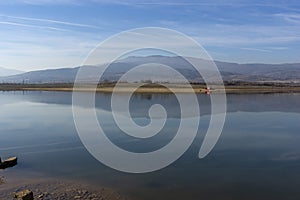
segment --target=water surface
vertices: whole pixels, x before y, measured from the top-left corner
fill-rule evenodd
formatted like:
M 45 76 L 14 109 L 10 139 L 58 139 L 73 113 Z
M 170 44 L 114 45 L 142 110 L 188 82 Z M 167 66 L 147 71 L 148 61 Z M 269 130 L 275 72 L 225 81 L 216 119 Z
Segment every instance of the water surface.
M 3 176 L 6 173 L 23 174 L 34 172 L 43 176 L 78 180 L 113 188 L 138 199 L 173 199 L 299 199 L 300 171 L 300 100 L 300 94 L 233 94 L 227 96 L 228 112 L 223 132 L 216 146 L 210 154 L 203 159 L 198 159 L 198 154 L 210 117 L 210 105 L 209 96 L 203 95 L 198 95 L 201 112 L 201 121 L 197 137 L 187 152 L 177 161 L 170 166 L 159 171 L 146 174 L 128 174 L 116 171 L 105 166 L 93 158 L 83 146 L 76 131 L 72 115 L 72 94 L 67 92 L 0 92 L 0 157 L 6 157 L 14 155 L 19 156 L 19 163 L 16 167 L 0 172 Z M 157 136 L 143 141 L 134 139 L 123 133 L 115 124 L 110 112 L 110 95 L 98 93 L 96 99 L 98 119 L 111 140 L 116 144 L 125 149 L 137 152 L 145 152 L 161 148 L 173 138 L 180 120 L 180 115 L 178 103 L 173 95 L 167 94 L 138 94 L 132 97 L 130 107 L 131 114 L 137 124 L 144 125 L 149 124 L 148 110 L 151 105 L 158 103 L 164 105 L 168 113 L 168 119 L 165 127 Z

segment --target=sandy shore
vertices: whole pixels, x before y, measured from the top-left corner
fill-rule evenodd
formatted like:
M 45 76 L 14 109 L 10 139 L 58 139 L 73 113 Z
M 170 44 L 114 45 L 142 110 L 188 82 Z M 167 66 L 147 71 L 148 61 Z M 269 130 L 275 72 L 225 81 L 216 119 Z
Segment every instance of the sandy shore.
M 14 193 L 20 191 L 27 189 L 31 190 L 34 195 L 34 199 L 43 200 L 50 200 L 54 199 L 67 200 L 71 199 L 86 200 L 129 200 L 129 198 L 124 196 L 110 188 L 106 188 L 98 186 L 80 183 L 76 181 L 62 180 L 58 180 L 47 178 L 20 178 L 17 180 L 7 180 L 3 177 L 0 178 L 4 181 L 0 185 L 0 199 L 11 200 L 9 199 L 14 199 Z

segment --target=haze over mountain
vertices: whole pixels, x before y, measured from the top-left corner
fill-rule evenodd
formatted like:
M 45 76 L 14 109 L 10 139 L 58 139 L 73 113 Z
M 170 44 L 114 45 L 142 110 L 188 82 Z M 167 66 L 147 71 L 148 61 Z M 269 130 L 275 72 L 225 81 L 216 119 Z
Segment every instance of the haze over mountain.
M 22 71 L 13 69 L 9 69 L 1 67 L 0 68 L 0 77 L 5 76 L 9 76 L 18 74 L 25 73 Z
M 257 82 L 265 81 L 270 82 L 291 82 L 300 83 L 300 63 L 280 64 L 243 64 L 215 61 L 216 64 L 219 69 L 224 81 L 234 81 Z M 159 56 L 135 57 L 129 57 L 110 64 L 109 68 L 105 73 L 102 79 L 113 81 L 118 80 L 125 72 L 134 67 L 142 64 L 153 63 L 160 63 L 172 67 L 177 70 L 191 81 L 204 81 L 188 62 L 180 57 Z M 49 83 L 74 82 L 79 67 L 72 68 L 66 68 L 46 70 L 33 71 L 15 75 L 3 77 L 0 77 L 0 82 L 5 83 Z M 86 80 L 96 78 L 96 66 L 85 66 L 88 70 L 90 77 Z M 197 62 L 202 65 L 204 65 L 209 61 L 193 58 Z M 141 80 L 145 80 L 144 77 L 137 77 Z

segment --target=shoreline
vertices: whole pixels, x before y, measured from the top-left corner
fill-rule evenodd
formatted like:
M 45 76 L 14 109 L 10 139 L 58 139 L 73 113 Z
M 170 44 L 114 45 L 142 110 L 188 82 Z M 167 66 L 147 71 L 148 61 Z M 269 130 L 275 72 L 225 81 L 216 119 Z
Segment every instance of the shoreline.
M 110 93 L 114 92 L 121 93 L 132 93 L 134 90 L 134 93 L 173 93 L 171 92 L 180 93 L 207 93 L 206 85 L 202 84 L 193 84 L 189 85 L 179 84 L 169 84 L 169 83 L 164 86 L 154 83 L 147 84 L 140 87 L 140 84 L 136 83 L 120 83 L 115 90 L 115 83 L 111 83 L 99 84 L 97 88 L 94 88 L 90 85 L 81 85 L 80 87 L 74 88 L 72 83 L 54 83 L 52 84 L 0 84 L 0 91 L 52 91 L 71 92 L 75 91 L 84 92 L 95 92 Z M 252 93 L 300 93 L 300 85 L 295 84 L 267 83 L 238 83 L 234 84 L 225 84 L 225 90 L 227 94 L 234 93 L 247 93 L 245 94 Z M 223 89 L 217 86 L 212 86 L 209 92 L 212 93 L 222 93 L 225 91 Z
M 72 87 L 33 87 L 11 88 L 9 89 L 0 87 L 0 91 L 4 92 L 5 91 L 46 91 L 69 92 L 74 92 L 72 91 L 84 92 L 110 93 L 114 92 L 121 93 L 130 93 L 134 90 L 134 93 L 155 93 L 168 94 L 173 92 L 178 93 L 187 93 L 185 94 L 194 93 L 204 94 L 208 91 L 204 88 L 192 88 L 194 89 L 186 88 L 169 88 L 171 89 L 165 88 L 142 88 L 126 87 L 122 87 L 115 89 L 115 91 L 113 87 L 103 87 L 95 89 L 86 87 L 87 88 L 79 88 L 75 89 Z M 225 87 L 226 94 L 235 94 L 268 93 L 300 93 L 300 87 Z M 209 93 L 222 93 L 225 91 L 218 89 L 211 89 Z

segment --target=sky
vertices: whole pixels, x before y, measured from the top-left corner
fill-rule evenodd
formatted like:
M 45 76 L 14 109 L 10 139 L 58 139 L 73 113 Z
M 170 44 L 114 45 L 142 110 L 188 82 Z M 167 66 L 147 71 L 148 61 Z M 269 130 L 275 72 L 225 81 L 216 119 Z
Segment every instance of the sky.
M 0 1 L 0 67 L 15 69 L 26 71 L 43 69 L 79 66 L 93 49 L 101 42 L 115 34 L 134 28 L 151 27 L 159 27 L 173 29 L 181 32 L 191 37 L 201 44 L 214 60 L 243 63 L 287 63 L 300 62 L 300 2 L 296 0 L 268 0 L 264 1 L 258 0 L 251 1 L 231 0 L 214 0 L 210 1 L 194 0 L 166 0 L 162 1 L 158 0 L 38 0 L 11 0 L 9 1 Z

